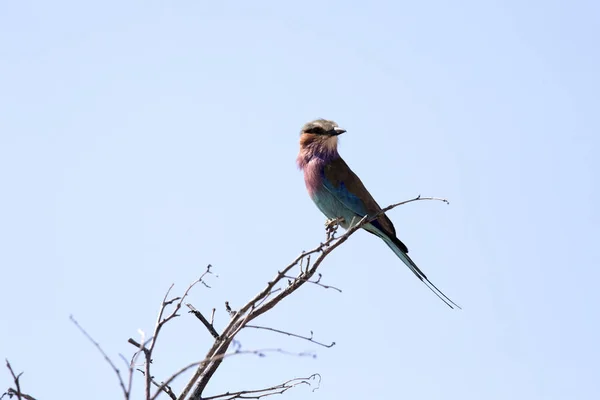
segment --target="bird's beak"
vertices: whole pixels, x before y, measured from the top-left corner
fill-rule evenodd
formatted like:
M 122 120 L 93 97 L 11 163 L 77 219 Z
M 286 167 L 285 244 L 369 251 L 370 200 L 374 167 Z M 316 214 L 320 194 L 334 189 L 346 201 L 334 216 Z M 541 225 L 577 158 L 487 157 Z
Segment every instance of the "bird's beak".
M 339 128 L 335 127 L 337 128 L 334 128 L 332 134 L 333 136 L 337 136 L 341 134 L 346 132 L 346 130 Z

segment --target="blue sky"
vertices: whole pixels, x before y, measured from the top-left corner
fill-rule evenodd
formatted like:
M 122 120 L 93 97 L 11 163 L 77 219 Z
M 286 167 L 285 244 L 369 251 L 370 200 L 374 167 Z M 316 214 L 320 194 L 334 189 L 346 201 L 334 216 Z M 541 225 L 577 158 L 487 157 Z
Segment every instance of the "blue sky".
M 217 306 L 217 329 L 225 324 L 224 300 L 236 308 L 260 290 L 279 268 L 323 239 L 323 217 L 306 195 L 302 176 L 295 166 L 299 128 L 317 116 L 332 119 L 349 131 L 341 137 L 340 152 L 382 206 L 422 194 L 449 198 L 450 205 L 421 202 L 397 208 L 389 214 L 412 257 L 438 287 L 463 306 L 463 311 L 451 311 L 416 280 L 385 245 L 369 234 L 359 232 L 323 264 L 324 282 L 340 287 L 343 294 L 307 286 L 258 323 L 338 343 L 332 350 L 266 332 L 244 332 L 240 338 L 243 348 L 281 347 L 291 351 L 316 351 L 317 359 L 273 355 L 263 358 L 243 356 L 225 362 L 206 394 L 268 385 L 317 372 L 324 377 L 319 391 L 300 388 L 285 395 L 287 399 L 377 398 L 443 399 L 597 399 L 600 395 L 597 361 L 600 355 L 598 244 L 600 219 L 594 200 L 599 199 L 599 3 L 590 1 L 332 2 L 97 1 L 1 2 L 0 9 L 0 297 L 3 327 L 0 331 L 0 354 L 22 371 L 24 390 L 41 398 L 119 398 L 119 388 L 109 367 L 67 318 L 72 313 L 114 359 L 133 350 L 126 340 L 152 328 L 161 298 L 171 282 L 180 292 L 211 263 L 219 277 L 211 279 L 212 289 L 197 288 L 189 300 L 205 312 Z M 166 328 L 155 357 L 157 379 L 204 355 L 211 339 L 196 320 L 186 315 Z M 0 390 L 9 386 L 8 373 L 0 373 Z

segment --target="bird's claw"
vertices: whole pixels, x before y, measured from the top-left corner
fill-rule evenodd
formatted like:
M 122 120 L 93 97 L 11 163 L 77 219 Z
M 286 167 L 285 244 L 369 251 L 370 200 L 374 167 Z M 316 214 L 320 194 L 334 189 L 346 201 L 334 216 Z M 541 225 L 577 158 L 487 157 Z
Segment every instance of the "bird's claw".
M 340 217 L 338 218 L 328 219 L 325 223 L 326 230 L 329 231 L 334 230 L 334 228 L 335 228 L 343 222 L 344 222 L 344 218 Z
M 341 218 L 329 219 L 325 223 L 327 239 L 328 241 L 334 238 L 338 228 L 341 223 L 344 222 L 344 218 L 340 217 Z

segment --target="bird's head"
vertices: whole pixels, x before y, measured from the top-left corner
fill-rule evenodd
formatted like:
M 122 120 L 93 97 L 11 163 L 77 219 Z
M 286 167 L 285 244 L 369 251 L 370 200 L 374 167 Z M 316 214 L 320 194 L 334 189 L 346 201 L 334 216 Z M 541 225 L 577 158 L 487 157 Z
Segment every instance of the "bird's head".
M 315 147 L 331 152 L 337 150 L 337 144 L 338 140 L 337 136 L 347 131 L 342 129 L 333 121 L 322 119 L 318 119 L 307 123 L 302 128 L 300 136 L 300 148 Z

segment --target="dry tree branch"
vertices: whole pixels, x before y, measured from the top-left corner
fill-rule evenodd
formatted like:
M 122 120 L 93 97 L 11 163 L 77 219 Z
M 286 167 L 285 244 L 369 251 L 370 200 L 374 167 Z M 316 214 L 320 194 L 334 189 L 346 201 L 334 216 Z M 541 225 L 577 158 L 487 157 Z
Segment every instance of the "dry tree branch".
M 194 314 L 204 325 L 212 336 L 216 339 L 218 339 L 219 335 L 214 327 L 213 323 L 208 321 L 204 316 L 202 313 L 189 303 L 185 305 L 190 309 L 190 313 Z M 214 308 L 213 310 L 213 319 L 214 317 Z
M 309 283 L 322 287 L 326 289 L 332 289 L 342 294 L 342 290 L 336 287 L 330 285 L 326 285 L 320 282 L 322 278 L 322 274 L 319 273 L 316 281 L 306 280 L 307 283 Z M 283 277 L 291 280 L 302 279 L 301 275 L 297 277 L 289 276 L 287 276 L 287 275 Z
M 313 331 L 310 331 L 310 337 L 300 335 L 285 331 L 269 327 L 260 326 L 254 325 L 245 325 L 245 328 L 251 328 L 270 331 L 283 334 L 289 336 L 298 338 L 303 339 L 321 346 L 329 348 L 333 347 L 336 343 L 332 341 L 330 345 L 320 342 L 313 339 Z
M 303 357 L 316 357 L 315 354 L 308 352 L 291 352 L 278 348 L 270 348 L 254 350 L 242 350 L 238 348 L 233 352 L 221 354 L 201 361 L 192 363 L 182 368 L 164 382 L 158 383 L 151 375 L 150 380 L 151 384 L 158 388 L 155 394 L 145 399 L 150 400 L 154 400 L 163 392 L 167 394 L 171 399 L 175 400 L 178 398 L 169 385 L 173 381 L 179 376 L 190 369 L 207 362 L 221 361 L 226 358 L 239 355 L 255 355 L 261 357 L 265 357 L 268 352 Z M 235 392 L 213 397 L 216 398 L 224 398 L 224 396 L 231 396 L 226 399 L 246 398 L 251 399 L 256 399 L 274 394 L 278 394 L 277 389 L 282 393 L 302 383 L 311 385 L 309 381 L 318 376 L 320 382 L 320 375 L 314 374 L 306 378 L 296 378 L 270 388 L 246 391 Z M 126 387 L 123 380 L 120 372 L 110 357 L 104 351 L 98 342 L 94 340 L 84 328 L 71 315 L 70 319 L 77 327 L 95 346 L 101 353 L 116 373 L 122 387 L 125 399 L 131 398 L 131 384 Z M 29 400 L 37 400 L 31 396 L 25 394 L 20 391 L 19 379 L 22 373 L 15 375 L 7 359 L 7 365 L 15 381 L 16 389 L 9 388 L 7 392 L 0 397 L 1 400 L 7 394 L 9 397 L 16 396 L 20 399 Z M 135 353 L 129 365 L 132 372 L 135 363 L 136 356 L 141 352 L 148 354 L 149 350 L 145 345 L 130 338 L 128 342 L 135 346 L 140 350 Z M 146 369 L 136 369 L 146 376 Z M 242 397 L 247 393 L 256 395 L 248 397 Z M 130 375 L 130 379 L 133 375 L 131 371 Z M 170 304 L 168 301 L 163 303 Z M 313 340 L 314 343 L 319 343 Z
M 5 394 L 8 394 L 11 398 L 13 394 L 14 395 L 20 400 L 22 399 L 22 395 L 19 381 L 22 374 L 22 372 L 18 374 L 15 374 L 10 363 L 7 358 L 6 360 L 5 358 L 7 368 L 8 368 L 12 376 L 16 389 L 9 388 L 7 392 L 1 396 L 4 397 Z
M 210 287 L 204 280 L 207 274 L 212 274 L 212 265 L 208 264 L 206 269 L 198 279 L 189 285 L 181 297 L 175 297 L 167 301 L 167 299 L 174 285 L 173 283 L 167 291 L 162 301 L 152 337 L 148 340 L 149 344 L 147 348 L 144 340 L 139 343 L 130 338 L 128 342 L 135 345 L 139 348 L 138 352 L 134 355 L 134 360 L 141 351 L 144 355 L 145 359 L 143 375 L 145 376 L 145 399 L 151 399 L 151 387 L 154 382 L 150 370 L 150 366 L 152 362 L 152 356 L 157 340 L 159 334 L 164 325 L 173 319 L 179 316 L 178 312 L 181 308 L 183 302 L 191 290 L 196 284 L 201 283 L 206 287 Z M 175 304 L 174 308 L 168 316 L 164 317 L 167 306 Z M 166 389 L 168 385 L 155 385 L 160 387 L 165 393 L 170 394 Z M 134 361 L 132 359 L 132 367 Z M 132 377 L 130 373 L 130 381 Z
M 99 344 L 78 322 L 72 315 L 69 318 L 88 340 L 93 343 L 97 350 L 101 353 L 105 360 L 111 367 L 117 376 L 125 400 L 130 400 L 133 382 L 133 375 L 135 363 L 142 349 L 134 354 L 130 362 L 127 361 L 124 356 L 120 355 L 121 358 L 125 361 L 128 366 L 128 382 L 126 386 L 120 371 L 110 357 L 106 353 Z M 135 342 L 138 347 L 144 347 L 131 339 L 129 340 Z M 148 355 L 146 347 L 143 348 L 145 354 Z
M 34 397 L 24 393 L 21 390 L 20 381 L 20 377 L 24 374 L 22 372 L 16 375 L 8 359 L 5 359 L 6 363 L 6 367 L 7 367 L 13 379 L 14 384 L 15 388 L 9 387 L 5 393 L 0 396 L 0 400 L 7 396 L 10 398 L 15 397 L 19 400 L 36 400 Z
M 243 399 L 258 399 L 277 394 L 282 394 L 294 387 L 303 384 L 311 385 L 310 381 L 318 379 L 317 387 L 314 388 L 313 391 L 318 389 L 320 384 L 321 378 L 319 374 L 314 374 L 306 378 L 295 378 L 274 386 L 268 388 L 253 390 L 247 390 L 235 392 L 229 392 L 222 394 L 203 398 L 203 400 L 213 400 L 222 399 L 226 400 Z
M 177 396 L 169 385 L 165 385 L 164 383 L 160 383 L 156 382 L 152 376 L 151 379 L 152 384 L 161 390 L 165 393 L 173 400 L 177 400 Z M 138 368 L 137 370 L 144 375 L 146 375 L 145 374 L 144 370 Z
M 431 197 L 418 197 L 390 205 L 374 215 L 351 221 L 350 226 L 341 236 L 335 237 L 341 220 L 328 221 L 326 225 L 326 240 L 311 250 L 303 252 L 284 268 L 256 295 L 237 311 L 232 311 L 226 301 L 226 309 L 230 316 L 230 321 L 219 336 L 213 324 L 215 310 L 213 309 L 210 322 L 196 309 L 190 304 L 186 304 L 215 339 L 213 344 L 202 361 L 192 363 L 179 370 L 168 379 L 160 384 L 156 382 L 150 372 L 153 353 L 159 333 L 165 324 L 176 317 L 191 289 L 198 283 L 210 288 L 203 279 L 208 274 L 212 274 L 210 264 L 201 277 L 190 285 L 181 297 L 177 297 L 167 300 L 174 285 L 170 286 L 162 302 L 152 336 L 147 341 L 142 331 L 142 341 L 129 340 L 138 350 L 129 363 L 129 380 L 127 388 L 119 370 L 96 341 L 84 330 L 71 315 L 71 320 L 79 329 L 97 348 L 115 372 L 126 400 L 130 398 L 135 361 L 140 354 L 144 354 L 145 359 L 144 370 L 138 369 L 145 377 L 145 400 L 154 400 L 162 393 L 166 393 L 172 399 L 187 400 L 204 400 L 221 399 L 230 400 L 246 398 L 254 399 L 282 393 L 317 376 L 317 373 L 308 378 L 297 378 L 269 388 L 227 393 L 210 397 L 202 397 L 203 391 L 224 359 L 236 354 L 252 354 L 263 356 L 265 351 L 275 351 L 287 354 L 292 354 L 279 349 L 227 352 L 237 334 L 244 328 L 263 329 L 303 339 L 325 347 L 333 347 L 335 341 L 329 345 L 315 341 L 312 332 L 310 337 L 303 336 L 272 328 L 248 324 L 253 320 L 271 309 L 306 283 L 312 283 L 327 289 L 342 290 L 321 283 L 321 273 L 316 280 L 311 280 L 326 257 L 357 231 L 386 212 L 401 205 L 421 200 L 435 200 L 449 203 L 446 199 Z M 168 385 L 176 378 L 192 368 L 197 369 L 179 396 L 175 395 Z M 290 276 L 290 271 L 298 266 L 300 271 L 297 277 Z M 19 396 L 18 376 L 13 374 L 18 389 L 12 394 Z M 167 306 L 175 305 L 173 311 L 165 316 Z M 151 385 L 159 389 L 151 396 Z M 27 398 L 22 393 L 19 399 L 36 400 Z M 296 353 L 300 356 L 310 354 L 304 353 Z M 287 286 L 283 283 L 289 278 Z
M 195 373 L 179 397 L 180 400 L 185 400 L 195 384 L 196 386 L 189 400 L 201 400 L 203 392 L 213 375 L 219 367 L 222 361 L 221 355 L 224 355 L 231 344 L 235 335 L 251 321 L 273 308 L 281 301 L 299 288 L 313 276 L 325 258 L 334 250 L 347 240 L 350 236 L 370 222 L 378 218 L 386 212 L 398 206 L 417 201 L 428 200 L 441 201 L 450 204 L 446 199 L 431 197 L 422 197 L 420 195 L 412 199 L 393 204 L 383 209 L 377 214 L 370 216 L 366 216 L 357 221 L 352 221 L 350 228 L 343 234 L 337 238 L 335 235 L 339 226 L 340 220 L 329 221 L 326 225 L 327 236 L 325 241 L 313 249 L 303 253 L 296 258 L 282 270 L 278 272 L 274 279 L 268 282 L 265 288 L 256 295 L 239 310 L 232 314 L 229 322 L 208 352 L 205 360 L 200 363 Z M 267 297 L 273 294 L 274 289 L 284 279 L 288 277 L 288 273 L 296 266 L 301 266 L 301 273 L 286 287 L 266 302 Z M 318 254 L 315 261 L 311 264 L 310 255 Z
M 181 307 L 183 302 L 188 295 L 190 291 L 196 284 L 201 283 L 205 286 L 209 287 L 204 280 L 204 277 L 208 274 L 212 274 L 211 269 L 212 265 L 208 264 L 205 271 L 197 280 L 190 284 L 184 293 L 181 297 L 176 297 L 170 300 L 166 300 L 174 284 L 172 284 L 165 295 L 159 313 L 152 338 L 151 339 L 149 349 L 150 356 L 151 355 L 156 344 L 156 340 L 159 333 L 163 326 L 172 319 L 179 316 L 178 312 Z M 166 307 L 176 302 L 175 307 L 169 316 L 163 318 Z
M 151 338 L 145 341 L 145 334 L 140 331 L 143 339 L 139 343 L 135 340 L 131 338 L 127 341 L 135 346 L 138 350 L 129 362 L 125 360 L 128 364 L 128 383 L 126 385 L 119 369 L 99 344 L 78 322 L 71 314 L 70 319 L 89 341 L 91 341 L 114 371 L 118 378 L 125 400 L 130 400 L 134 369 L 138 356 L 143 353 L 145 358 L 144 369 L 137 369 L 145 376 L 145 399 L 150 399 L 151 396 L 150 391 L 152 385 L 159 387 L 161 391 L 167 394 L 173 399 L 177 398 L 168 385 L 169 384 L 158 384 L 154 379 L 150 372 L 150 365 L 152 362 L 152 356 L 156 343 L 159 334 L 164 325 L 171 320 L 179 316 L 178 312 L 181 308 L 183 301 L 188 295 L 190 291 L 196 284 L 201 283 L 207 287 L 209 287 L 203 279 L 208 274 L 212 274 L 211 269 L 211 265 L 208 265 L 205 272 L 197 280 L 190 284 L 182 296 L 173 298 L 168 300 L 167 299 L 174 285 L 170 286 L 165 295 L 161 304 L 154 330 Z M 175 307 L 169 315 L 165 316 L 166 308 L 174 303 Z
M 91 336 L 78 322 L 72 315 L 69 317 L 71 321 L 80 331 L 97 349 L 102 355 L 107 363 L 111 366 L 117 377 L 125 399 L 128 400 L 130 397 L 130 386 L 126 387 L 122 377 L 120 371 L 111 359 L 102 348 L 98 342 L 94 340 Z
M 163 389 L 163 387 L 168 385 L 178 377 L 192 368 L 208 363 L 219 361 L 223 361 L 224 359 L 239 355 L 256 355 L 260 357 L 265 357 L 268 352 L 301 357 L 316 357 L 315 354 L 307 352 L 301 352 L 295 353 L 286 351 L 278 348 L 278 349 L 241 350 L 239 349 L 229 353 L 220 354 L 215 356 L 210 359 L 205 359 L 201 361 L 191 363 L 181 369 L 175 373 L 169 378 L 159 387 L 157 392 L 149 400 L 155 400 Z M 177 399 L 183 399 L 182 394 Z M 319 374 L 314 374 L 310 376 L 316 376 Z

